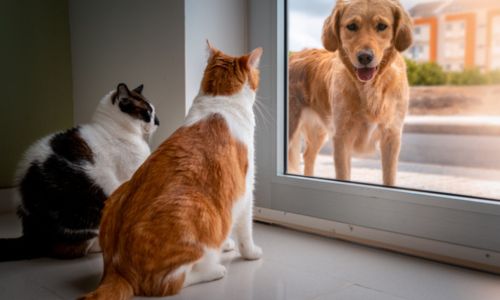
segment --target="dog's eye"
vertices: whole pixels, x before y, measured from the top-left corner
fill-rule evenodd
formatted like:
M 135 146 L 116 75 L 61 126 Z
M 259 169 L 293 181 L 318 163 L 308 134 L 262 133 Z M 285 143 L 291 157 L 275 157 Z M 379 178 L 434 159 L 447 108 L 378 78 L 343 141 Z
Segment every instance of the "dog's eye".
M 358 26 L 354 23 L 350 23 L 352 24 L 349 24 L 345 27 L 350 31 L 356 31 L 358 30 Z
M 385 28 L 386 30 L 388 26 L 387 25 L 382 23 L 378 23 L 377 26 L 377 31 L 379 31 L 380 32 L 385 30 Z

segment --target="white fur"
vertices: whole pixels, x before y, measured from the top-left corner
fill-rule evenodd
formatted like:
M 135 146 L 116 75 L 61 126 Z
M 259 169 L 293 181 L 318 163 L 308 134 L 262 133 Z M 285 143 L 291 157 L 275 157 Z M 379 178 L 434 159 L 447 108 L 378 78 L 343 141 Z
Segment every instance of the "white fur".
M 147 140 L 155 130 L 154 121 L 154 113 L 150 123 L 146 123 L 140 120 L 135 119 L 119 110 L 118 106 L 111 103 L 111 93 L 102 99 L 92 119 L 91 123 L 81 126 L 80 132 L 83 139 L 88 143 L 94 154 L 95 164 L 86 166 L 87 174 L 101 186 L 106 194 L 109 195 L 120 185 L 131 177 L 132 175 L 150 154 L 150 149 Z
M 242 90 L 238 93 L 230 96 L 213 96 L 200 94 L 195 98 L 186 118 L 183 126 L 190 126 L 214 114 L 221 114 L 225 119 L 233 136 L 253 150 L 253 145 L 255 125 L 255 118 L 253 110 L 253 105 L 255 101 L 255 92 L 246 84 Z
M 49 142 L 52 137 L 52 135 L 41 138 L 35 142 L 25 153 L 22 159 L 18 165 L 15 176 L 15 184 L 19 186 L 20 182 L 25 175 L 27 170 L 32 162 L 36 162 L 40 163 L 45 161 L 53 152 L 49 144 Z
M 186 274 L 184 282 L 183 287 L 185 287 L 199 283 L 211 281 L 219 279 L 225 276 L 226 272 L 226 268 L 220 264 L 220 249 L 216 249 L 206 248 L 204 250 L 204 254 L 202 258 L 194 264 L 187 266 L 182 266 L 179 270 L 185 270 Z
M 109 195 L 125 181 L 129 179 L 136 170 L 150 154 L 150 150 L 147 140 L 156 128 L 154 124 L 154 106 L 151 122 L 147 123 L 133 118 L 120 110 L 117 104 L 113 105 L 112 100 L 113 92 L 109 92 L 100 102 L 94 114 L 90 123 L 80 126 L 80 135 L 94 153 L 94 164 L 88 163 L 81 167 L 92 180 L 103 189 L 105 194 Z M 26 152 L 23 159 L 19 165 L 16 178 L 18 184 L 24 175 L 32 162 L 43 163 L 53 152 L 50 146 L 50 139 L 56 134 L 52 134 L 43 138 L 32 145 Z

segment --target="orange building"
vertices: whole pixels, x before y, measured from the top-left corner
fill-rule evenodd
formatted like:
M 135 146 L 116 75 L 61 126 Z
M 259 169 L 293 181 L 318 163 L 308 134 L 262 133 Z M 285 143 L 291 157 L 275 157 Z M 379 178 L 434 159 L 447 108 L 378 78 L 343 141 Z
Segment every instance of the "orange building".
M 448 1 L 438 1 L 419 4 L 410 9 L 410 13 L 414 20 L 414 45 L 406 52 L 406 56 L 420 62 L 436 62 L 448 71 L 459 71 L 469 68 L 478 68 L 483 71 L 496 69 L 500 69 L 500 0 L 450 0 Z

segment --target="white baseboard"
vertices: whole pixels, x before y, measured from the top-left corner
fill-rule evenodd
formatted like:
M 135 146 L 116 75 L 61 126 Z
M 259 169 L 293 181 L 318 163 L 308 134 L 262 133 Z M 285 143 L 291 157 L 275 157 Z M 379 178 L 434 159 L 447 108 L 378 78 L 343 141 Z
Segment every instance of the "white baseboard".
M 18 193 L 16 188 L 7 188 L 3 189 L 0 189 L 0 213 L 12 213 L 16 211 L 18 206 L 20 202 L 20 197 Z
M 486 250 L 471 248 L 453 244 L 385 231 L 310 217 L 266 208 L 256 207 L 254 211 L 254 220 L 276 224 L 307 232 L 318 234 L 325 236 L 349 241 L 361 244 L 393 251 L 451 264 L 484 271 L 500 274 L 500 253 Z

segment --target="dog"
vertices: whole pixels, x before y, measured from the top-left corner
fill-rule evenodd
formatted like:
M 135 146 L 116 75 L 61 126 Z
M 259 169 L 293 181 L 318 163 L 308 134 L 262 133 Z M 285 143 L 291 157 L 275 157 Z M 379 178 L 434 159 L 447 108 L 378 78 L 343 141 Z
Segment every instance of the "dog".
M 379 145 L 381 156 L 384 185 L 395 185 L 402 131 L 409 100 L 409 86 L 406 73 L 406 65 L 401 53 L 412 45 L 412 21 L 398 0 L 338 0 L 331 14 L 323 23 L 322 42 L 325 49 L 309 49 L 294 53 L 289 57 L 289 61 L 288 172 L 298 174 L 301 148 L 301 135 L 305 141 L 305 150 L 303 154 L 305 176 L 313 176 L 315 160 L 321 148 L 329 136 L 333 138 L 335 171 L 337 180 L 351 180 L 351 158 L 353 154 L 373 152 Z

